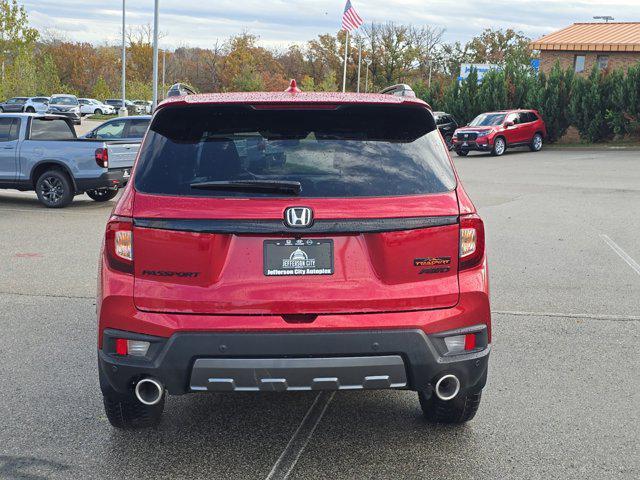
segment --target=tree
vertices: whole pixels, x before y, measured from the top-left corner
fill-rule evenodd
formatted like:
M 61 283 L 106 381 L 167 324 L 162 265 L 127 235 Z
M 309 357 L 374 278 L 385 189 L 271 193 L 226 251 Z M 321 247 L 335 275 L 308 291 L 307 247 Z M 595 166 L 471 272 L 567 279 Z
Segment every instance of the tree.
M 568 105 L 570 101 L 573 81 L 573 70 L 569 69 L 563 72 L 559 62 L 556 62 L 549 73 L 548 77 L 540 73 L 539 84 L 540 93 L 538 101 L 538 108 L 545 122 L 547 130 L 548 141 L 552 143 L 558 140 L 564 135 L 571 123 Z
M 606 80 L 606 74 L 595 66 L 588 77 L 575 76 L 573 82 L 571 100 L 569 105 L 572 122 L 577 128 L 582 139 L 591 142 L 599 142 L 608 138 L 611 134 L 611 130 L 605 118 L 609 100 L 608 90 L 610 86 Z
M 528 65 L 531 57 L 531 51 L 529 48 L 530 38 L 526 37 L 522 32 L 518 32 L 511 29 L 504 30 L 487 28 L 479 35 L 473 38 L 467 45 L 467 53 L 471 62 L 476 63 L 490 63 L 505 66 L 510 63 L 517 65 Z
M 94 98 L 103 101 L 114 96 L 112 92 L 104 78 L 101 75 L 96 81 L 96 82 L 91 93 L 93 99 Z

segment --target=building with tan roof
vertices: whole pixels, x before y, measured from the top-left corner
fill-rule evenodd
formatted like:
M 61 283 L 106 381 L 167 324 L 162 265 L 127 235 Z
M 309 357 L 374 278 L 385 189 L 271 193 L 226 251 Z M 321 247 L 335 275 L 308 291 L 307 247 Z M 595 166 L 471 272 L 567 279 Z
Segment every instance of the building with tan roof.
M 640 22 L 610 22 L 606 23 L 577 23 L 537 39 L 530 44 L 531 49 L 540 51 L 540 70 L 547 74 L 558 60 L 564 69 L 573 68 L 576 73 L 587 74 L 591 71 L 594 65 L 604 68 L 614 69 L 619 68 L 627 68 L 631 65 L 640 62 Z

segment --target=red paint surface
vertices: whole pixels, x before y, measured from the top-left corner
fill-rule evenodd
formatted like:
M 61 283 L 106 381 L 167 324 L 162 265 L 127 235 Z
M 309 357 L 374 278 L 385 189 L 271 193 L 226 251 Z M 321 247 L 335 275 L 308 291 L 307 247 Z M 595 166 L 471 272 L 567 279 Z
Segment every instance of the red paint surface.
M 280 238 L 275 236 L 205 234 L 134 228 L 134 274 L 113 270 L 103 252 L 101 263 L 97 304 L 100 340 L 105 327 L 166 337 L 178 331 L 294 331 L 419 328 L 429 333 L 485 323 L 491 333 L 486 257 L 483 251 L 478 263 L 458 273 L 459 229 L 457 225 L 387 233 L 350 235 L 308 235 L 312 238 L 333 238 L 335 271 L 332 276 L 268 277 L 263 275 L 262 241 L 266 238 Z M 300 200 L 263 198 L 255 199 L 191 197 L 172 197 L 136 193 L 130 181 L 113 214 L 130 217 L 203 219 L 282 219 L 285 208 L 300 205 Z M 312 208 L 316 219 L 389 218 L 473 214 L 476 210 L 458 179 L 456 190 L 443 194 L 404 197 L 304 199 L 304 205 Z M 427 106 L 421 100 L 383 95 L 284 93 L 221 94 L 199 95 L 167 100 L 160 107 L 178 103 L 269 103 L 324 104 L 356 102 L 392 104 L 406 102 Z M 419 275 L 420 268 L 413 265 L 413 258 L 451 256 L 451 271 Z M 148 277 L 141 274 L 143 269 L 200 272 L 197 277 Z

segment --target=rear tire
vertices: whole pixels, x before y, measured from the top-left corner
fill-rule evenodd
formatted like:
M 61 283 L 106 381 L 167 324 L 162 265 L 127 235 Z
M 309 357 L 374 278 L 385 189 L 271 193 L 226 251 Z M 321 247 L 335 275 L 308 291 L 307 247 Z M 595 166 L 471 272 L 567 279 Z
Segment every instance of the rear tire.
M 451 400 L 445 401 L 441 400 L 433 393 L 419 392 L 419 399 L 424 415 L 428 421 L 433 423 L 456 424 L 461 424 L 469 421 L 474 418 L 480 405 L 482 392 L 463 395 L 459 395 Z
M 37 197 L 42 204 L 49 208 L 63 208 L 70 204 L 73 199 L 74 193 L 71 181 L 67 174 L 60 170 L 51 169 L 44 172 L 38 179 L 35 186 Z
M 112 426 L 121 429 L 133 429 L 153 427 L 159 424 L 163 413 L 165 402 L 165 394 L 158 404 L 151 406 L 145 405 L 140 402 L 132 395 L 128 397 L 106 394 L 103 393 L 103 401 L 106 416 Z
M 543 146 L 543 139 L 541 134 L 540 133 L 536 133 L 532 139 L 531 143 L 530 143 L 529 147 L 532 152 L 537 152 L 541 150 Z
M 114 198 L 118 193 L 118 189 L 98 189 L 94 190 L 89 190 L 85 192 L 91 199 L 97 202 L 105 202 L 110 200 Z
M 463 157 L 468 155 L 469 151 L 467 150 L 456 150 L 456 154 Z

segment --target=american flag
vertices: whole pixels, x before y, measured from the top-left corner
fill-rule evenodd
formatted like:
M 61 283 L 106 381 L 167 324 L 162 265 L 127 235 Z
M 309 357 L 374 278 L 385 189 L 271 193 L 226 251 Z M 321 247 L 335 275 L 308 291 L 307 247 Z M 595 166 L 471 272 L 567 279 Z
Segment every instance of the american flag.
M 351 31 L 360 27 L 364 22 L 353 7 L 350 0 L 347 0 L 343 14 L 342 21 L 342 29 L 347 31 Z

